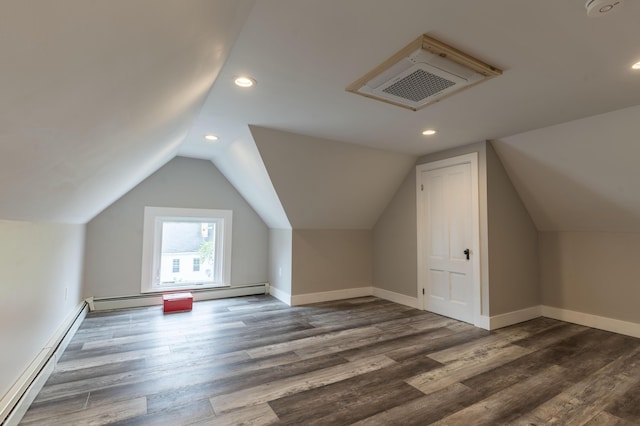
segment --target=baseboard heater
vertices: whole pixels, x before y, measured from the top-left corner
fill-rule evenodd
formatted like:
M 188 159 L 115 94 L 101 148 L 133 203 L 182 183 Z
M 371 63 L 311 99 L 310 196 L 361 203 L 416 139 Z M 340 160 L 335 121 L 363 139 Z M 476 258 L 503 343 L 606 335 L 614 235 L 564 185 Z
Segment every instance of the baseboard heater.
M 0 401 L 0 426 L 13 426 L 18 424 L 54 369 L 56 364 L 83 321 L 88 311 L 88 304 L 84 300 L 56 331 L 50 340 L 31 363 L 14 385 Z
M 115 297 L 95 298 L 89 298 L 88 300 L 91 311 L 98 311 L 139 307 L 163 305 L 162 293 L 149 293 L 145 294 Z M 194 301 L 210 300 L 214 299 L 265 294 L 269 293 L 269 283 L 258 283 L 252 284 L 204 289 L 198 290 L 189 290 L 193 295 Z

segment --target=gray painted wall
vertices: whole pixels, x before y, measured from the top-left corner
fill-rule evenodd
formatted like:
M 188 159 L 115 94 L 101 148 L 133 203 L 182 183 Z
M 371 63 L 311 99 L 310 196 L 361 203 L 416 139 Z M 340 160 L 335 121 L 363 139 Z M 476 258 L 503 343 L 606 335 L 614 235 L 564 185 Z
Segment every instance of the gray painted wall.
M 640 234 L 632 233 L 580 232 L 549 232 L 539 232 L 539 248 L 542 291 L 542 303 L 549 306 L 637 323 L 640 323 L 640 310 L 637 305 L 640 298 L 640 285 L 638 285 L 638 259 L 640 259 Z
M 486 153 L 487 165 L 488 218 L 489 252 L 489 276 L 490 312 L 492 316 L 539 305 L 541 301 L 538 252 L 538 232 L 530 216 L 508 176 L 498 156 L 489 142 Z
M 0 385 L 0 400 L 54 335 L 56 331 L 81 303 L 81 281 L 85 226 L 60 224 L 0 221 L 0 269 L 2 273 L 0 285 Z
M 292 281 L 292 229 L 269 229 L 269 279 L 270 285 L 287 294 L 291 295 Z
M 231 284 L 236 285 L 268 281 L 268 263 L 269 231 L 262 220 L 210 161 L 177 157 L 170 162 L 125 195 L 88 223 L 87 228 L 84 285 L 84 296 L 100 297 L 134 295 L 140 292 L 144 206 L 223 209 L 233 209 L 233 228 Z
M 328 140 L 260 127 L 252 126 L 251 131 L 261 157 L 291 226 L 295 229 L 369 229 L 373 227 L 378 217 L 395 192 L 415 160 L 414 156 L 376 149 L 359 145 Z
M 273 234 L 270 248 L 272 261 L 271 272 L 272 283 L 277 289 L 289 287 L 291 294 L 296 295 L 339 290 L 372 285 L 373 226 L 415 161 L 414 156 L 275 130 L 251 125 L 251 131 L 260 155 L 293 230 L 291 248 L 278 248 L 280 234 Z M 278 282 L 281 266 L 272 263 L 287 263 L 283 256 L 291 252 L 291 284 Z
M 413 297 L 417 297 L 417 230 L 416 207 L 416 173 L 413 167 L 399 188 L 395 195 L 378 220 L 373 231 L 373 279 L 375 287 Z
M 416 164 L 427 163 L 473 152 L 478 152 L 479 169 L 480 237 L 481 251 L 482 314 L 495 315 L 538 305 L 541 299 L 539 287 L 537 230 L 513 186 L 492 146 L 482 142 L 421 157 Z M 417 297 L 417 243 L 415 170 L 412 170 L 380 217 L 374 229 L 374 286 L 414 297 Z
M 296 295 L 372 286 L 372 249 L 373 232 L 369 230 L 293 230 L 292 288 L 292 295 Z

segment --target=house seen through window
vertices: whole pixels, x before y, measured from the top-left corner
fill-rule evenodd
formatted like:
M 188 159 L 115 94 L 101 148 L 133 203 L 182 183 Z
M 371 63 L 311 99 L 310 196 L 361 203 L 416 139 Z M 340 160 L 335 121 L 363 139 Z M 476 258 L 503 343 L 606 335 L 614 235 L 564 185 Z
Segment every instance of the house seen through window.
M 216 223 L 208 222 L 204 223 L 188 221 L 163 221 L 162 226 L 161 264 L 160 285 L 170 283 L 202 283 L 211 281 L 214 268 Z M 192 265 L 192 268 L 187 267 L 181 268 L 180 265 Z M 202 263 L 203 268 L 199 268 Z

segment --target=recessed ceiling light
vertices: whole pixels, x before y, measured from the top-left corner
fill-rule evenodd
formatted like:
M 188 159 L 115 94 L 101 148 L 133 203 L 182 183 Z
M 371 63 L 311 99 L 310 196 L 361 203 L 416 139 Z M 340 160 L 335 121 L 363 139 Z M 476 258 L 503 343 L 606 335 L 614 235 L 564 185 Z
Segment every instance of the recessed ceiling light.
M 422 132 L 423 135 L 428 136 L 434 135 L 438 132 L 436 130 L 432 129 L 427 129 Z
M 243 88 L 247 88 L 251 87 L 256 83 L 255 79 L 252 78 L 247 76 L 239 76 L 235 78 L 234 83 L 238 86 Z
M 639 61 L 635 63 L 634 63 L 631 68 L 634 70 L 640 70 L 640 61 Z
M 206 134 L 204 138 L 208 141 L 217 141 L 218 139 L 218 137 L 212 134 Z

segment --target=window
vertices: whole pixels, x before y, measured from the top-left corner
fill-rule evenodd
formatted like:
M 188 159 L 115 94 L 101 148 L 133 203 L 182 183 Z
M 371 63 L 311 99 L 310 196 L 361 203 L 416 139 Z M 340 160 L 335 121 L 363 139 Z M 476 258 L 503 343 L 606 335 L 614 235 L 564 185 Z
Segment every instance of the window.
M 232 210 L 191 209 L 146 207 L 144 216 L 143 245 L 143 262 L 141 292 L 156 292 L 168 290 L 207 288 L 230 285 Z M 181 264 L 186 265 L 192 264 L 192 268 L 186 267 L 181 268 Z

